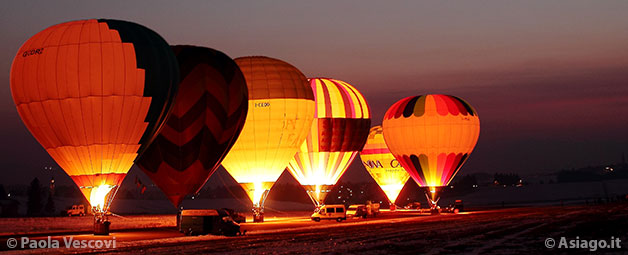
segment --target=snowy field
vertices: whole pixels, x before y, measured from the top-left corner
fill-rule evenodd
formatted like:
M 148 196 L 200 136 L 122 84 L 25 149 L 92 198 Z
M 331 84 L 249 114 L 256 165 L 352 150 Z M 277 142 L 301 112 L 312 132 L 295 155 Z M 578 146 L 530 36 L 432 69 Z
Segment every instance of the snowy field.
M 259 224 L 245 223 L 242 227 L 252 229 L 245 237 L 200 236 L 195 237 L 177 236 L 170 236 L 162 238 L 149 238 L 159 231 L 150 229 L 137 233 L 139 240 L 123 241 L 121 236 L 116 249 L 68 249 L 30 250 L 16 251 L 22 254 L 100 253 L 119 254 L 196 254 L 207 253 L 230 254 L 410 254 L 541 254 L 549 253 L 570 254 L 591 254 L 589 249 L 569 249 L 557 248 L 549 249 L 545 247 L 545 239 L 552 238 L 609 239 L 616 236 L 626 244 L 622 249 L 599 250 L 595 253 L 608 253 L 615 254 L 628 253 L 628 203 L 616 203 L 612 204 L 580 206 L 529 207 L 469 212 L 460 214 L 445 214 L 434 216 L 402 212 L 368 220 L 349 220 L 340 223 L 332 222 L 312 222 L 303 217 L 285 218 L 286 223 L 278 222 L 268 222 Z
M 608 239 L 612 236 L 620 238 L 626 242 L 623 250 L 612 250 L 607 252 L 628 253 L 628 204 L 616 205 L 509 209 L 458 215 L 423 216 L 367 222 L 351 222 L 331 224 L 321 228 L 284 229 L 278 231 L 262 232 L 241 238 L 223 238 L 193 241 L 186 243 L 179 241 L 162 243 L 158 242 L 138 247 L 126 247 L 111 253 L 130 254 L 144 253 L 155 254 L 168 254 L 174 251 L 183 254 L 214 253 L 237 254 L 310 254 L 314 253 L 335 254 L 455 254 L 459 253 L 474 254 L 535 254 L 552 252 L 589 254 L 589 250 L 583 249 L 569 250 L 549 249 L 545 247 L 544 242 L 548 237 L 558 238 L 562 236 L 585 239 Z
M 0 218 L 0 236 L 31 234 L 38 234 L 76 232 L 80 232 L 93 231 L 93 217 L 90 215 L 79 217 L 35 217 L 13 218 Z M 153 228 L 174 227 L 176 224 L 176 215 L 133 215 L 131 216 L 110 216 L 110 221 L 114 224 L 110 225 L 112 230 Z

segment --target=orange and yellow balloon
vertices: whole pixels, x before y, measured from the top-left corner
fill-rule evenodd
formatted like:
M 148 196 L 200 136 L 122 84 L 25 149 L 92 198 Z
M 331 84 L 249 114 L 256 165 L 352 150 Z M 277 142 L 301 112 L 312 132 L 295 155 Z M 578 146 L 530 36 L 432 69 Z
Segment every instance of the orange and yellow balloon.
M 400 192 L 410 177 L 408 173 L 395 158 L 390 152 L 385 142 L 383 134 L 383 130 L 381 126 L 373 126 L 370 131 L 365 145 L 360 154 L 363 164 L 368 172 L 384 192 L 392 205 L 394 204 Z
M 13 62 L 10 81 L 12 94 L 20 117 L 32 134 L 56 162 L 73 180 L 80 189 L 96 213 L 106 212 L 117 190 L 136 158 L 151 141 L 162 125 L 174 98 L 179 77 L 179 71 L 176 59 L 168 44 L 155 32 L 138 24 L 116 20 L 91 19 L 63 23 L 48 28 L 36 34 L 23 44 Z
M 292 160 L 288 168 L 290 172 L 304 187 L 314 203 L 318 205 L 322 204 L 327 194 L 340 178 L 354 158 L 358 151 L 362 150 L 367 138 L 371 120 L 369 107 L 363 95 L 351 85 L 339 80 L 324 78 L 312 78 L 310 84 L 316 99 L 315 119 L 311 126 L 309 134 Z
M 386 143 L 391 152 L 413 179 L 422 187 L 428 187 L 434 208 L 438 199 L 437 193 L 440 187 L 448 185 L 452 179 L 467 159 L 475 146 L 479 137 L 480 125 L 477 113 L 473 107 L 465 101 L 457 97 L 448 95 L 430 95 L 406 97 L 393 105 L 386 112 L 383 122 L 383 130 Z
M 248 111 L 245 123 L 240 135 L 222 163 L 225 168 L 232 176 L 245 190 L 255 206 L 261 206 L 264 192 L 269 190 L 284 170 L 308 134 L 314 118 L 315 107 L 314 96 L 305 76 L 295 67 L 283 61 L 267 57 L 243 57 L 234 59 L 244 75 L 249 93 L 249 102 Z

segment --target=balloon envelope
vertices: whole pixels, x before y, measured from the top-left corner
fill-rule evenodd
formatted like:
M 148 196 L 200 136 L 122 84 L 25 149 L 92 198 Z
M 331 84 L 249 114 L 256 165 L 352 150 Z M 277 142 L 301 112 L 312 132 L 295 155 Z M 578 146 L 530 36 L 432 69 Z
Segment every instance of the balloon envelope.
M 179 73 L 175 57 L 167 43 L 156 32 L 137 24 L 119 20 L 90 19 L 63 23 L 48 28 L 35 35 L 23 44 L 13 62 L 11 72 L 11 91 L 19 114 L 26 126 L 37 140 L 74 181 L 92 206 L 101 212 L 106 211 L 114 195 L 137 155 L 145 149 L 161 126 L 176 93 Z
M 406 170 L 401 165 L 390 152 L 385 142 L 383 135 L 383 130 L 381 126 L 373 126 L 370 130 L 366 143 L 360 154 L 363 164 L 368 172 L 384 192 L 391 203 L 394 204 L 397 197 L 410 176 Z
M 168 119 L 158 135 L 143 154 L 135 162 L 166 195 L 175 207 L 179 206 L 185 195 L 196 193 L 216 169 L 237 138 L 244 124 L 248 106 L 248 93 L 244 77 L 235 62 L 222 52 L 207 48 L 191 46 L 172 46 L 179 64 L 181 80 L 178 86 L 178 93 Z
M 249 91 L 249 105 L 246 120 L 242 131 L 235 144 L 222 163 L 225 168 L 245 190 L 254 204 L 258 204 L 265 190 L 269 190 L 287 166 L 290 161 L 307 135 L 314 117 L 314 96 L 305 76 L 295 67 L 283 61 L 267 57 L 242 57 L 234 59 L 243 72 Z
M 363 95 L 351 85 L 339 80 L 324 78 L 311 78 L 310 82 L 316 101 L 315 117 L 308 135 L 293 158 L 288 168 L 290 172 L 305 188 L 308 194 L 316 204 L 321 204 L 333 185 L 337 182 L 354 158 L 358 151 L 362 150 L 366 140 L 371 121 L 369 107 Z
M 383 122 L 383 130 L 385 141 L 390 151 L 418 184 L 422 187 L 435 187 L 448 185 L 451 180 L 469 156 L 478 140 L 480 128 L 479 118 L 475 110 L 466 102 L 458 97 L 446 95 L 424 95 L 404 98 L 396 103 L 387 110 Z

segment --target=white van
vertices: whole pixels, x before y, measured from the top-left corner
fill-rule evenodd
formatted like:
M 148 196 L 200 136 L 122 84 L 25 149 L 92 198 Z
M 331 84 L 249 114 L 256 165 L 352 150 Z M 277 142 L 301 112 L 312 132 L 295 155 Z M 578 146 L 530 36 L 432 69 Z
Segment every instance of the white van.
M 324 205 L 316 209 L 314 213 L 311 215 L 311 219 L 317 222 L 318 222 L 322 219 L 326 219 L 331 220 L 335 219 L 336 221 L 341 222 L 342 220 L 346 220 L 346 210 L 344 205 L 342 204 L 338 204 L 340 205 Z

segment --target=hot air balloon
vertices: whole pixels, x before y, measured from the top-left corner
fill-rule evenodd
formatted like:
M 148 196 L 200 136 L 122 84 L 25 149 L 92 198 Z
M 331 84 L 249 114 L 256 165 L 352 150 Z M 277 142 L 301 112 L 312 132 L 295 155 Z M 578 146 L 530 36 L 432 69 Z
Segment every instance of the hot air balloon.
M 381 126 L 373 126 L 370 130 L 366 143 L 360 154 L 363 164 L 368 172 L 384 192 L 389 200 L 392 210 L 396 209 L 395 201 L 403 187 L 409 178 L 410 177 L 408 173 L 395 158 L 390 152 L 385 142 L 383 134 L 383 130 Z
M 313 93 L 304 75 L 295 67 L 283 61 L 267 57 L 243 57 L 234 59 L 244 74 L 249 92 L 249 105 L 246 120 L 241 133 L 236 142 L 221 164 L 244 189 L 253 203 L 254 207 L 254 221 L 263 221 L 263 208 L 266 195 L 274 183 L 285 169 L 292 158 L 308 134 L 314 117 L 315 106 Z
M 166 195 L 175 207 L 179 208 L 181 202 L 186 195 L 196 193 L 216 169 L 234 143 L 243 127 L 248 107 L 248 93 L 244 76 L 234 61 L 222 52 L 207 48 L 191 46 L 172 46 L 179 63 L 181 80 L 172 110 L 164 126 L 156 138 L 136 161 L 138 165 Z
M 162 125 L 174 98 L 179 77 L 176 59 L 169 46 L 157 33 L 143 26 L 125 21 L 101 19 L 92 19 L 64 23 L 52 26 L 36 34 L 23 44 L 13 61 L 10 80 L 12 95 L 21 119 L 36 139 L 75 182 L 91 205 L 97 222 L 106 222 L 105 214 L 117 190 L 136 157 L 146 148 Z
M 290 163 L 288 169 L 295 178 L 306 190 L 313 202 L 317 207 L 323 204 L 325 197 L 340 178 L 359 151 L 363 148 L 367 138 L 371 120 L 369 108 L 365 99 L 360 92 L 351 85 L 339 80 L 324 78 L 311 78 L 310 84 L 315 96 L 316 103 L 315 118 L 307 137 Z
M 479 137 L 480 125 L 477 113 L 473 107 L 465 101 L 455 96 L 443 95 L 423 95 L 405 98 L 395 103 L 387 110 L 383 122 L 384 137 L 390 151 L 417 183 L 421 187 L 425 189 L 428 201 L 433 212 L 437 212 L 437 204 L 442 188 L 448 185 L 452 179 L 467 159 L 475 146 Z

